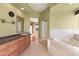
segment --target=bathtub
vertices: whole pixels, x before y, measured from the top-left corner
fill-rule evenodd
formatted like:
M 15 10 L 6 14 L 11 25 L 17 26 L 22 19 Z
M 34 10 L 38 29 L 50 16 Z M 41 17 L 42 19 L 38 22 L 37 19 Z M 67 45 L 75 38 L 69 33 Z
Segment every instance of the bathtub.
M 79 47 L 79 34 L 74 34 L 73 37 L 69 38 L 64 38 L 61 40 L 60 41 L 64 43 L 68 44 L 72 46 Z
M 62 55 L 60 56 L 64 55 L 67 56 L 68 54 L 68 56 L 72 55 L 75 56 L 79 56 L 79 29 L 54 29 L 50 30 L 50 40 L 51 38 L 50 43 L 48 46 L 49 46 L 49 52 L 53 55 L 59 55 L 57 56 Z
M 51 43 L 49 47 L 48 45 L 48 51 L 51 55 L 56 56 L 79 56 L 79 49 L 78 45 L 74 45 L 76 44 L 76 40 L 75 43 L 73 43 L 74 41 L 73 42 L 71 41 L 62 40 L 64 41 L 60 40 L 56 39 L 58 38 L 52 38 L 54 39 L 50 40 Z M 77 43 L 78 43 L 78 42 L 77 41 Z

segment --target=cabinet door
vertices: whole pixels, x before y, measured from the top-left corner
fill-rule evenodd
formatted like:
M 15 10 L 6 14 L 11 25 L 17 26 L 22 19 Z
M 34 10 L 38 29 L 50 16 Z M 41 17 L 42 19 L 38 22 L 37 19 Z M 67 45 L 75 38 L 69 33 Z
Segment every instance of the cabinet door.
M 10 46 L 14 44 L 18 44 L 18 40 L 17 39 L 9 42 L 8 41 L 9 45 Z
M 19 39 L 18 37 L 18 41 L 19 49 L 19 53 L 20 53 L 24 50 L 24 46 L 25 42 L 24 41 L 24 37 L 20 37 Z
M 18 39 L 19 41 L 19 47 L 22 47 L 24 44 L 24 40 L 25 40 L 24 37 Z
M 0 56 L 8 56 L 9 55 L 9 51 L 7 47 L 5 50 L 4 48 L 1 52 L 0 50 Z
M 19 54 L 18 55 L 18 50 L 15 50 L 14 52 L 9 55 L 10 56 L 18 56 Z
M 9 42 L 9 55 L 15 54 L 14 53 L 15 51 L 18 51 L 18 40 L 14 40 L 14 41 Z M 15 56 L 16 55 L 18 55 L 18 52 L 16 52 Z
M 30 42 L 30 37 L 28 36 L 21 36 L 23 37 L 19 38 L 18 39 L 19 50 L 19 54 L 24 51 L 24 50 L 28 45 L 29 47 L 29 45 L 31 41 Z
M 5 44 L 1 44 L 0 47 L 0 56 L 8 56 L 9 55 L 8 44 L 9 43 L 3 43 Z
M 31 37 L 30 36 L 26 36 L 25 41 L 25 47 L 29 46 L 31 43 Z

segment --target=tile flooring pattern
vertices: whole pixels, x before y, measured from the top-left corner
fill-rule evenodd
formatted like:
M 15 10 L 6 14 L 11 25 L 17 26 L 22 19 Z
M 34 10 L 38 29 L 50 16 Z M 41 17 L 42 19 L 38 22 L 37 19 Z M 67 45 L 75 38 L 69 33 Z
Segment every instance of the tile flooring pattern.
M 36 41 L 33 41 L 29 47 L 27 48 L 26 49 L 20 56 L 48 56 L 49 55 L 47 51 L 45 51 L 44 47 Z

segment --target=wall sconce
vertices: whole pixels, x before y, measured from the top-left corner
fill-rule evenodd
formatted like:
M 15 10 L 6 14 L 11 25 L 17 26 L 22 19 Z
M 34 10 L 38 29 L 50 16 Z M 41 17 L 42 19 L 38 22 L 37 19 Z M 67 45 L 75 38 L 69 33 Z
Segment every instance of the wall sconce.
M 1 17 L 1 22 L 4 23 L 5 23 L 5 19 L 2 19 Z
M 14 20 L 13 22 L 12 20 L 12 24 L 15 24 Z
M 16 24 L 15 23 L 14 21 L 8 22 L 4 19 L 1 18 L 1 22 L 4 23 Z
M 76 12 L 75 10 L 75 15 L 79 14 L 79 10 L 77 10 Z

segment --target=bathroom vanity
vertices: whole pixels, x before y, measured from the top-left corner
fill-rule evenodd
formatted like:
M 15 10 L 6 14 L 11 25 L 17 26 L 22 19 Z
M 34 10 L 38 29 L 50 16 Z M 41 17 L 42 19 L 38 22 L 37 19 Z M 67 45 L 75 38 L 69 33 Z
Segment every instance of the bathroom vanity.
M 31 35 L 28 33 L 24 34 L 16 34 L 8 36 L 0 37 L 0 56 L 17 56 L 21 54 L 24 50 L 26 48 L 31 44 Z

